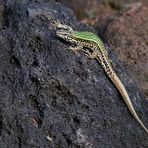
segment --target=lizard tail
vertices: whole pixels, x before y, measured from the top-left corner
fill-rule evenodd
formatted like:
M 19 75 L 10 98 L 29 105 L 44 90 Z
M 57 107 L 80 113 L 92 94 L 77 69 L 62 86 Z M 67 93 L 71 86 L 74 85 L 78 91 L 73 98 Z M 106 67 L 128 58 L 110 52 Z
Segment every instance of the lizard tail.
M 115 72 L 111 71 L 113 72 L 113 76 L 109 76 L 112 81 L 120 93 L 124 100 L 127 106 L 131 113 L 134 117 L 144 130 L 148 133 L 148 130 L 142 122 L 138 116 L 134 108 L 127 92 L 121 81 L 117 75 L 116 76 Z

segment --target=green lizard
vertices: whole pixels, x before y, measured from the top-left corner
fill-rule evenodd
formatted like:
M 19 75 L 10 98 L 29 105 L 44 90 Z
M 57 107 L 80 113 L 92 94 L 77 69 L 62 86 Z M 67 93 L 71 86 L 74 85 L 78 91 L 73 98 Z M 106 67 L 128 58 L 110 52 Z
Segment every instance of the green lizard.
M 74 31 L 72 28 L 66 25 L 64 25 L 58 22 L 54 21 L 54 25 L 56 26 L 56 36 L 66 41 L 76 45 L 75 47 L 70 47 L 70 50 L 74 52 L 81 50 L 85 52 L 89 58 L 95 59 L 99 62 L 106 73 L 118 90 L 123 98 L 129 110 L 134 117 L 144 130 L 148 133 L 148 130 L 144 125 L 138 116 L 134 108 L 127 92 L 123 84 L 119 78 L 116 73 L 113 69 L 110 61 L 108 57 L 108 54 L 102 41 L 99 37 L 94 34 L 90 32 L 85 31 L 81 32 Z

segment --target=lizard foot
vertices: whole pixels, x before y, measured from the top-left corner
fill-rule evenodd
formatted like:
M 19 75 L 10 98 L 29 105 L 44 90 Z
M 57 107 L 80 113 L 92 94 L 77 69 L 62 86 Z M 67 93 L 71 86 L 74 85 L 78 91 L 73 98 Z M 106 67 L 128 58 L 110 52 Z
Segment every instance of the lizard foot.
M 77 47 L 70 47 L 69 50 L 71 52 L 75 52 L 79 51 L 83 49 L 83 47 L 79 46 L 75 46 Z
M 86 50 L 82 50 L 84 51 L 86 56 L 91 59 L 94 59 L 95 58 L 92 53 L 88 50 L 84 49 Z

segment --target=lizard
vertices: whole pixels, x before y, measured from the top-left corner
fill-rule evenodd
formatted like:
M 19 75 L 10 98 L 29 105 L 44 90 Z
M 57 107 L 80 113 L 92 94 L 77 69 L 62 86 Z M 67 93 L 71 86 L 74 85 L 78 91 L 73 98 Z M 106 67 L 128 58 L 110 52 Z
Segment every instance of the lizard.
M 74 31 L 70 26 L 64 25 L 56 21 L 53 22 L 56 27 L 55 33 L 57 37 L 62 39 L 70 43 L 75 45 L 75 47 L 70 46 L 70 51 L 77 52 L 81 50 L 86 54 L 89 58 L 97 60 L 100 64 L 105 72 L 117 89 L 125 102 L 130 112 L 138 123 L 139 123 L 144 130 L 148 133 L 148 130 L 143 123 L 136 112 L 134 108 L 130 98 L 127 91 L 119 77 L 113 68 L 112 65 L 111 61 L 108 56 L 108 53 L 103 42 L 100 37 L 91 32 L 85 31 Z

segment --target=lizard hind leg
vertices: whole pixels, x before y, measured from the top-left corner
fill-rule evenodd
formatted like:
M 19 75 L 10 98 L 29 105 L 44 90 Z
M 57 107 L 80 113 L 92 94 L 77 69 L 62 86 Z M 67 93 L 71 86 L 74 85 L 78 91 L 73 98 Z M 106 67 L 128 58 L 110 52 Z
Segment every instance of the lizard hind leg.
M 83 49 L 83 50 L 85 54 L 88 58 L 93 59 L 95 58 L 93 54 L 94 53 L 86 49 Z

